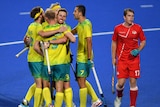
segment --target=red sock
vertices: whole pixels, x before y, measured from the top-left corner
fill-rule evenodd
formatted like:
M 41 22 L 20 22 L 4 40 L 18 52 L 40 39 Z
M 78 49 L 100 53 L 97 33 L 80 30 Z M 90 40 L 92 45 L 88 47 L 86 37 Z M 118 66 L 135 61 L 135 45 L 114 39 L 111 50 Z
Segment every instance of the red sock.
M 130 90 L 130 106 L 136 106 L 136 101 L 138 93 L 138 90 Z
M 122 97 L 123 95 L 123 90 L 117 90 L 117 95 L 118 97 Z

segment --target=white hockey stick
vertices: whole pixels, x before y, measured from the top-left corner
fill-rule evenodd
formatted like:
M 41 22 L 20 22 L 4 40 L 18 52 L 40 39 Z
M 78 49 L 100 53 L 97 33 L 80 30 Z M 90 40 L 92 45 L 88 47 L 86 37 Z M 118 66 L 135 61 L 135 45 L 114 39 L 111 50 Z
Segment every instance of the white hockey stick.
M 49 77 L 50 81 L 49 79 L 50 83 L 50 87 L 51 97 L 53 100 L 53 91 L 52 86 L 53 88 L 52 82 L 52 78 L 50 65 L 48 53 L 48 49 L 45 49 L 44 46 L 44 42 L 42 41 L 40 41 L 40 44 L 42 51 L 46 58 L 47 65 Z
M 108 107 L 107 106 L 105 102 L 104 97 L 100 83 L 98 77 L 94 66 L 92 66 L 92 69 L 96 82 L 99 92 L 99 93 L 101 96 L 103 101 L 104 107 Z
M 26 47 L 23 49 L 15 55 L 17 58 L 22 54 L 30 48 L 28 47 Z
M 112 92 L 114 95 L 115 91 L 115 86 L 114 88 L 115 84 L 115 75 L 116 69 L 115 65 L 113 65 L 112 78 Z

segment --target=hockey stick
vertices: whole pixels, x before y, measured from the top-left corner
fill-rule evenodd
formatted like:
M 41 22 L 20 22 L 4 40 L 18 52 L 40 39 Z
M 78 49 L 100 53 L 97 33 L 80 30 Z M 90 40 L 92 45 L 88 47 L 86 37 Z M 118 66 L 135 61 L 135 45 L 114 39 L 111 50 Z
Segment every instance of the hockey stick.
M 17 58 L 22 54 L 30 48 L 28 47 L 26 47 L 23 49 L 15 55 Z
M 53 88 L 52 82 L 52 78 L 50 64 L 48 54 L 48 49 L 45 49 L 44 46 L 44 42 L 42 41 L 40 41 L 41 48 L 43 52 L 45 52 L 46 59 L 48 71 L 49 76 L 50 86 L 51 98 L 54 99 L 53 95 L 53 91 L 52 86 Z
M 104 107 L 107 107 L 107 105 L 106 105 L 104 96 L 102 90 L 98 77 L 94 66 L 92 66 L 92 69 L 96 82 L 99 92 L 100 95 L 102 99 Z
M 116 93 L 115 92 L 115 86 L 114 88 L 115 84 L 115 75 L 116 69 L 115 65 L 113 65 L 112 78 L 112 94 Z

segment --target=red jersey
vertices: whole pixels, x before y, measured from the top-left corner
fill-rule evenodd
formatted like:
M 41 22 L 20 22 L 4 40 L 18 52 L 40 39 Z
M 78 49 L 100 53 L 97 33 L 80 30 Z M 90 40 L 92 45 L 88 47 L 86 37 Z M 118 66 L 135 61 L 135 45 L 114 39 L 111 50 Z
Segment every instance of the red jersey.
M 139 41 L 147 40 L 146 39 L 146 38 L 143 31 L 141 26 L 137 24 L 134 24 L 129 27 L 126 27 L 122 24 L 120 24 L 116 26 L 114 30 L 114 33 L 112 37 L 112 40 L 117 42 L 117 47 L 116 54 L 118 58 L 118 60 L 129 60 L 130 54 L 131 56 L 130 52 L 134 49 L 137 49 L 139 45 Z

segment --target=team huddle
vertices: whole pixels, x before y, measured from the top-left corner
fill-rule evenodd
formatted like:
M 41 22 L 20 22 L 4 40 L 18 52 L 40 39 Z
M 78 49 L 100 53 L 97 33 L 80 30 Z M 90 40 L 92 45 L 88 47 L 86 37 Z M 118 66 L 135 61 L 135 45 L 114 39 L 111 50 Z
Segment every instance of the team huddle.
M 96 107 L 102 105 L 102 101 L 98 98 L 90 83 L 86 79 L 89 75 L 89 71 L 92 65 L 92 60 L 93 56 L 92 49 L 92 26 L 89 20 L 85 18 L 85 6 L 81 5 L 76 6 L 73 14 L 74 14 L 75 19 L 79 20 L 83 23 L 79 23 L 75 28 L 71 30 L 71 27 L 65 23 L 66 17 L 67 17 L 67 13 L 66 9 L 62 8 L 59 3 L 52 4 L 44 13 L 42 8 L 38 6 L 33 8 L 30 13 L 31 16 L 35 21 L 29 25 L 26 35 L 24 38 L 24 43 L 29 47 L 28 56 L 28 64 L 33 77 L 34 77 L 35 82 L 29 89 L 24 99 L 18 107 L 28 107 L 32 96 L 34 96 L 34 107 L 42 107 L 40 106 L 53 107 L 52 101 L 54 98 L 54 107 L 61 107 L 64 100 L 66 107 L 74 107 L 76 106 L 73 101 L 73 94 L 72 89 L 70 85 L 70 65 L 72 60 L 71 56 L 70 42 L 73 43 L 76 41 L 74 34 L 85 35 L 80 38 L 78 48 L 76 70 L 76 79 L 78 83 L 80 88 L 79 92 L 80 102 L 80 107 L 86 107 L 87 98 L 87 94 L 91 95 L 92 101 L 92 107 Z M 51 72 L 49 74 L 48 69 L 48 62 L 49 62 Z M 52 95 L 54 89 L 56 93 L 53 99 Z M 52 80 L 52 84 L 50 84 L 50 76 Z M 41 44 L 41 42 L 43 42 L 43 48 Z M 46 61 L 48 56 L 49 61 Z M 46 53 L 47 50 L 47 55 Z
M 29 107 L 29 104 L 32 97 L 34 97 L 34 107 L 62 107 L 64 101 L 65 107 L 77 107 L 73 101 L 73 92 L 72 88 L 70 84 L 70 67 L 72 64 L 72 52 L 70 48 L 70 44 L 76 42 L 75 34 L 79 35 L 78 36 L 78 43 L 75 74 L 76 80 L 79 86 L 79 103 L 78 107 L 87 107 L 87 95 L 90 95 L 92 100 L 91 107 L 100 107 L 103 103 L 97 95 L 91 85 L 86 79 L 90 75 L 90 70 L 93 65 L 92 37 L 92 24 L 89 19 L 86 18 L 86 9 L 84 5 L 77 5 L 73 12 L 74 17 L 78 22 L 77 26 L 72 29 L 69 25 L 65 23 L 67 16 L 67 10 L 61 7 L 59 3 L 55 3 L 45 10 L 45 11 L 39 6 L 33 8 L 30 13 L 31 18 L 34 20 L 28 27 L 24 40 L 26 47 L 29 47 L 28 56 L 28 65 L 31 73 L 34 79 L 34 83 L 30 87 L 22 102 L 18 107 Z M 112 39 L 112 64 L 117 67 L 117 75 L 118 81 L 116 85 L 117 92 L 117 96 L 114 102 L 114 107 L 120 107 L 123 94 L 124 85 L 127 78 L 130 78 L 130 107 L 136 107 L 136 100 L 138 92 L 138 87 L 136 83 L 136 79 L 140 77 L 139 52 L 144 48 L 146 39 L 140 25 L 133 23 L 134 11 L 130 9 L 126 9 L 124 12 L 124 18 L 125 22 L 116 27 Z M 140 38 L 140 46 L 137 45 Z M 55 89 L 55 94 L 53 97 L 53 92 Z

